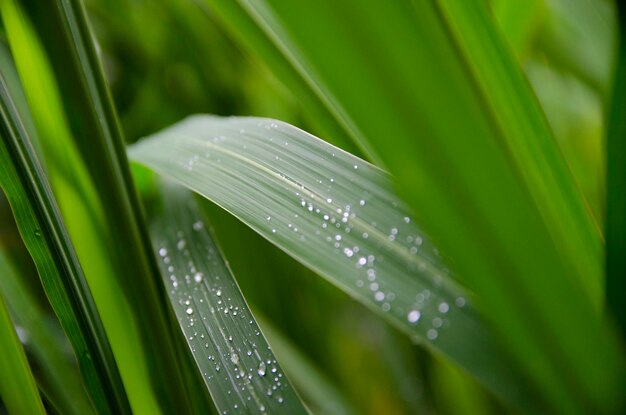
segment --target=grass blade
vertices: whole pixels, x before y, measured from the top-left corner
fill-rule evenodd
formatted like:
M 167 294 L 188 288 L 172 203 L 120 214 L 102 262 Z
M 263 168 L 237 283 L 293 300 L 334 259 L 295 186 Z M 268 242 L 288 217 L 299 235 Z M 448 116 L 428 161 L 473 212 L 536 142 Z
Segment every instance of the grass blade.
M 126 399 L 108 341 L 85 279 L 62 221 L 48 182 L 31 144 L 31 140 L 9 95 L 2 77 L 0 75 L 0 110 L 2 135 L 3 139 L 0 143 L 0 184 L 4 190 L 10 203 L 22 237 L 36 265 L 45 291 L 75 351 L 88 390 L 94 402 L 102 412 L 126 412 L 128 407 Z
M 624 377 L 624 359 L 602 314 L 602 246 L 600 233 L 563 160 L 552 135 L 520 69 L 495 28 L 485 2 L 423 1 L 366 2 L 349 0 L 338 3 L 326 0 L 296 4 L 288 0 L 237 1 L 271 40 L 357 142 L 380 159 L 396 179 L 398 190 L 440 247 L 455 259 L 454 267 L 481 299 L 481 307 L 499 339 L 551 405 L 551 412 L 609 411 L 623 404 L 620 385 Z M 216 9 L 228 12 L 223 0 L 210 0 Z
M 381 315 L 413 338 L 446 355 L 497 393 L 519 402 L 532 403 L 521 379 L 508 366 L 470 302 L 472 296 L 452 279 L 437 250 L 411 220 L 404 205 L 391 191 L 392 184 L 388 175 L 375 167 L 292 126 L 278 121 L 256 118 L 195 116 L 132 146 L 129 156 L 159 173 L 174 179 L 218 204 L 290 255 Z
M 151 233 L 156 251 L 161 260 L 159 264 L 164 285 L 167 289 L 171 303 L 199 370 L 219 412 L 274 413 L 296 414 L 306 412 L 277 362 L 261 332 L 218 248 L 213 241 L 191 192 L 176 184 L 164 184 L 161 189 L 162 210 L 156 213 L 151 225 Z
M 0 396 L 10 414 L 46 414 L 34 379 L 31 372 L 23 349 L 4 301 L 3 294 L 0 292 L 0 351 L 0 374 Z M 0 261 L 0 273 L 4 276 L 9 270 L 5 268 L 6 262 Z
M 24 347 L 37 368 L 37 382 L 48 403 L 58 413 L 80 415 L 94 413 L 83 382 L 77 367 L 74 363 L 74 355 L 68 356 L 64 351 L 68 346 L 63 335 L 61 326 L 46 314 L 34 296 L 33 290 L 15 270 L 3 251 L 0 251 L 0 267 L 2 278 L 0 278 L 0 296 L 4 296 L 7 305 L 10 311 L 16 326 L 22 328 L 25 338 Z
M 620 25 L 619 48 L 614 80 L 613 93 L 607 135 L 607 189 L 606 254 L 606 264 L 607 272 L 606 290 L 608 306 L 621 329 L 622 338 L 626 338 L 626 309 L 625 305 L 626 297 L 626 258 L 624 254 L 626 247 L 626 113 L 626 3 L 618 0 L 617 4 Z
M 133 411 L 143 413 L 176 412 L 191 412 L 189 395 L 194 386 L 185 384 L 172 334 L 169 310 L 163 306 L 166 298 L 155 278 L 158 273 L 156 261 L 150 254 L 151 248 L 130 176 L 123 141 L 82 5 L 80 1 L 26 2 L 27 10 L 22 12 L 13 0 L 2 1 L 5 25 L 10 43 L 39 135 L 53 190 L 103 320 Z

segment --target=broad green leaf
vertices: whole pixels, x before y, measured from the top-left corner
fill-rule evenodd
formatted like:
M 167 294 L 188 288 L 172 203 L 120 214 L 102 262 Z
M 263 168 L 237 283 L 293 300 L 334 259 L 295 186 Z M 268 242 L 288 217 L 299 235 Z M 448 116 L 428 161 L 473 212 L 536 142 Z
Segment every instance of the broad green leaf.
M 43 406 L 37 387 L 18 337 L 1 294 L 0 295 L 0 351 L 0 374 L 0 397 L 11 414 L 46 414 Z M 5 273 L 4 269 L 0 267 L 0 272 Z
M 480 298 L 483 315 L 492 323 L 496 335 L 550 405 L 550 410 L 564 413 L 612 410 L 622 404 L 621 385 L 624 375 L 624 359 L 602 314 L 602 247 L 599 229 L 579 192 L 519 66 L 496 29 L 485 1 L 335 1 L 295 2 L 284 0 L 241 0 L 237 2 L 346 129 L 349 135 L 394 175 L 399 192 L 444 252 L 454 258 L 454 268 Z M 228 17 L 232 8 L 223 0 L 209 0 L 213 6 Z
M 156 253 L 160 258 L 159 265 L 163 282 L 183 333 L 203 379 L 220 413 L 278 413 L 293 414 L 306 412 L 282 370 L 260 330 L 218 248 L 214 243 L 191 192 L 176 184 L 163 183 L 159 192 L 162 205 L 151 222 L 151 233 Z
M 0 250 L 0 296 L 3 296 L 15 324 L 22 333 L 24 348 L 31 358 L 37 370 L 36 380 L 49 405 L 53 407 L 57 413 L 81 415 L 95 413 L 85 391 L 85 387 L 77 367 L 73 361 L 75 355 L 64 352 L 68 347 L 59 324 L 44 312 L 34 295 L 34 291 L 22 275 L 18 275 L 11 262 L 2 250 Z
M 607 151 L 607 202 L 606 241 L 607 247 L 606 258 L 607 278 L 606 289 L 608 306 L 621 329 L 622 339 L 626 339 L 626 256 L 624 252 L 626 248 L 626 2 L 617 1 L 620 26 L 620 33 L 617 63 L 615 73 L 606 145 Z
M 99 311 L 133 411 L 138 413 L 191 412 L 190 403 L 195 386 L 185 382 L 175 344 L 168 307 L 163 307 L 165 295 L 155 276 L 159 274 L 156 261 L 152 256 L 148 234 L 144 226 L 138 201 L 133 189 L 125 154 L 123 141 L 82 5 L 79 0 L 47 2 L 25 2 L 26 10 L 22 10 L 14 0 L 2 0 L 1 5 L 7 35 L 25 91 L 39 137 L 51 185 Z
M 393 193 L 390 177 L 381 170 L 288 124 L 262 118 L 194 116 L 130 147 L 131 158 L 167 177 L 174 179 L 211 200 L 234 215 L 281 249 L 381 315 L 416 340 L 449 357 L 494 391 L 522 404 L 534 405 L 523 382 L 502 355 L 470 302 L 472 296 L 452 279 L 437 250 L 411 219 L 405 206 Z
M 93 401 L 102 412 L 126 412 L 128 405 L 111 351 L 92 297 L 61 218 L 47 179 L 31 144 L 31 138 L 24 128 L 21 116 L 13 104 L 3 79 L 0 74 L 0 128 L 2 135 L 0 146 L 0 183 L 11 205 L 20 232 L 37 268 L 45 291 L 74 349 L 89 392 Z M 64 412 L 72 413 L 71 408 L 64 408 Z M 79 412 L 85 413 L 83 407 Z

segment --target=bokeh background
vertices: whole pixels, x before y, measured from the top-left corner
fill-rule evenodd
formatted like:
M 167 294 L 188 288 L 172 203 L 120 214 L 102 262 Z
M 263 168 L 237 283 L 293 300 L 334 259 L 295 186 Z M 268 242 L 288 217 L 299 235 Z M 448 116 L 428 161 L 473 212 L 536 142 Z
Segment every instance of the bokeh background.
M 367 414 L 442 413 L 502 413 L 506 409 L 471 379 L 400 334 L 369 311 L 286 256 L 229 215 L 204 201 L 211 215 L 216 234 L 244 294 L 254 311 L 267 322 L 333 386 L 353 412 Z M 328 140 L 314 118 L 304 110 L 299 101 L 229 29 L 202 0 L 86 0 L 86 4 L 125 135 L 129 143 L 196 112 L 224 115 L 253 115 L 281 119 Z M 613 3 L 602 0 L 526 0 L 523 8 L 517 0 L 491 0 L 494 17 L 503 28 L 548 118 L 570 167 L 596 216 L 602 219 L 604 190 L 603 147 L 605 109 L 610 83 L 616 30 Z M 21 258 L 18 264 L 48 315 L 48 324 L 59 332 L 59 344 L 65 344 L 61 332 L 39 286 L 37 275 L 17 233 L 6 201 L 0 197 L 0 240 L 12 258 Z M 70 356 L 72 350 L 66 345 L 63 350 Z

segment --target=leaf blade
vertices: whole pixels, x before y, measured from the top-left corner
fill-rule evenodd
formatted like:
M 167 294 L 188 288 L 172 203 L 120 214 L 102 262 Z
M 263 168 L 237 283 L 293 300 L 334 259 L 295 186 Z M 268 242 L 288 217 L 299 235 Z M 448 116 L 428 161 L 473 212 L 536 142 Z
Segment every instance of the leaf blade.
M 294 127 L 278 121 L 247 117 L 223 118 L 197 115 L 130 147 L 129 154 L 131 158 L 203 195 L 231 213 L 278 247 L 384 317 L 401 330 L 454 360 L 493 390 L 516 401 L 532 403 L 522 397 L 530 391 L 511 385 L 524 383 L 514 375 L 510 377 L 508 364 L 471 306 L 471 295 L 451 279 L 435 248 L 413 223 L 405 207 L 392 192 L 390 178 L 381 170 Z M 463 348 L 458 347 L 458 338 L 464 338 Z
M 4 374 L 0 380 L 0 395 L 11 413 L 46 414 L 23 349 L 14 328 L 2 295 L 0 293 L 0 344 L 3 351 L 0 355 L 0 368 Z
M 219 412 L 244 411 L 251 413 L 307 413 L 282 371 L 259 328 L 218 248 L 214 243 L 191 192 L 175 184 L 163 184 L 159 191 L 163 206 L 160 213 L 155 214 L 150 227 L 163 282 L 168 292 L 170 301 L 198 368 Z
M 0 114 L 2 121 L 3 140 L 0 144 L 0 182 L 12 207 L 22 237 L 32 256 L 39 273 L 44 288 L 59 319 L 75 350 L 88 389 L 94 402 L 105 412 L 112 407 L 123 414 L 128 405 L 106 335 L 72 245 L 68 237 L 46 177 L 31 144 L 32 139 L 23 127 L 21 116 L 13 104 L 2 75 L 0 73 Z

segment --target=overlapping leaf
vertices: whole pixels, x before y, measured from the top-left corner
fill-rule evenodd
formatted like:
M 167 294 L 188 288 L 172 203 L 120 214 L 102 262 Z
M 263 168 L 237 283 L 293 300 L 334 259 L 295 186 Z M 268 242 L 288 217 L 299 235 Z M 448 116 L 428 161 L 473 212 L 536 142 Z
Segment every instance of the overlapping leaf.
M 214 243 L 191 192 L 175 184 L 167 184 L 162 187 L 162 207 L 152 220 L 151 233 L 155 248 L 155 255 L 159 255 L 161 275 L 180 325 L 199 370 L 218 410 L 222 413 L 282 413 L 289 414 L 306 413 L 260 330 L 218 248 Z
M 136 144 L 130 150 L 131 158 L 203 195 L 233 214 L 280 248 L 386 318 L 390 322 L 419 341 L 448 356 L 495 391 L 517 401 L 531 403 L 519 375 L 510 369 L 471 304 L 471 296 L 452 279 L 439 253 L 410 217 L 405 206 L 392 192 L 390 177 L 381 170 L 294 127 L 278 121 L 256 118 L 222 118 L 207 116 L 195 116 Z

